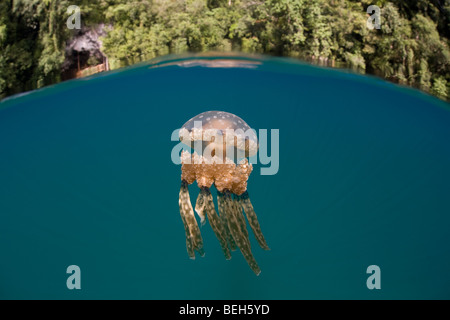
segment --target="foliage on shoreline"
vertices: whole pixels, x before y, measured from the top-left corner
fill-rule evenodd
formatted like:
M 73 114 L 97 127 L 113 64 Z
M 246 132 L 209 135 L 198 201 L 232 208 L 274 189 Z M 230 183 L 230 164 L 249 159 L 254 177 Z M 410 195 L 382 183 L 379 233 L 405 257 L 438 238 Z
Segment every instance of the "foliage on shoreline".
M 444 99 L 448 99 L 450 83 L 450 55 L 449 44 L 450 22 L 450 0 L 387 1 L 365 0 L 361 1 L 339 0 L 90 0 L 69 1 L 65 0 L 17 0 L 0 2 L 0 97 L 39 87 L 60 81 L 62 64 L 65 58 L 65 45 L 74 33 L 66 27 L 67 7 L 74 4 L 80 6 L 82 24 L 88 26 L 103 23 L 108 26 L 108 33 L 103 39 L 103 51 L 108 57 L 112 69 L 170 53 L 213 51 L 236 51 L 296 57 L 329 65 L 342 64 L 359 71 L 374 74 L 395 82 L 416 87 Z M 365 11 L 371 3 L 381 7 L 381 30 L 369 30 L 366 25 L 369 16 Z

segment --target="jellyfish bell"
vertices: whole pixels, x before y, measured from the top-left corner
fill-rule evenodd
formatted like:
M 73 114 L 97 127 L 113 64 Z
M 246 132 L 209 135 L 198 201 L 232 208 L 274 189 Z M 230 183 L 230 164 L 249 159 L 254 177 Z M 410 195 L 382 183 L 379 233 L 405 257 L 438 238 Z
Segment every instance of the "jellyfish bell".
M 246 158 L 256 154 L 258 149 L 258 140 L 256 134 L 244 120 L 233 114 L 221 111 L 207 111 L 196 116 L 186 122 L 180 130 L 180 141 L 190 147 L 194 152 L 182 151 L 181 156 L 182 170 L 179 203 L 182 220 L 185 226 L 187 251 L 191 258 L 195 258 L 195 251 L 203 255 L 203 241 L 193 211 L 189 196 L 188 186 L 196 180 L 200 191 L 196 202 L 195 209 L 201 220 L 202 226 L 208 220 L 220 243 L 226 259 L 231 259 L 230 249 L 234 251 L 238 247 L 254 272 L 259 275 L 260 269 L 252 254 L 243 209 L 251 228 L 260 246 L 265 250 L 269 250 L 263 235 L 256 215 L 247 192 L 247 181 L 253 167 Z M 216 211 L 210 189 L 213 184 L 217 190 L 217 196 L 219 215 Z
M 212 151 L 212 156 L 219 154 L 223 156 L 223 158 L 227 158 L 236 162 L 243 158 L 252 156 L 256 154 L 258 149 L 258 140 L 256 134 L 244 120 L 233 114 L 221 111 L 206 111 L 192 118 L 183 125 L 180 131 L 180 141 L 193 149 L 198 153 L 209 158 L 210 152 L 205 153 L 205 150 Z

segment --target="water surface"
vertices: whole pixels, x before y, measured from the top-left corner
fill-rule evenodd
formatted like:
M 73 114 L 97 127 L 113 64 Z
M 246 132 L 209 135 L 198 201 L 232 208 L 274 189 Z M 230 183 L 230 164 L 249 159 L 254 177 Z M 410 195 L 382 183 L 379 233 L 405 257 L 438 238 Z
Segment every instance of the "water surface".
M 283 58 L 224 56 L 191 56 L 160 59 L 121 70 L 63 83 L 24 95 L 5 99 L 0 106 L 0 298 L 65 299 L 284 299 L 324 298 L 329 299 L 450 299 L 450 196 L 450 109 L 447 103 L 412 89 L 401 87 L 376 78 L 312 66 Z M 193 116 L 208 110 L 223 110 L 240 116 L 254 129 L 280 129 L 280 166 L 277 175 L 265 176 L 260 174 L 261 165 L 256 165 L 249 181 L 249 192 L 271 252 L 262 251 L 251 235 L 253 252 L 262 270 L 260 277 L 254 275 L 239 252 L 235 252 L 232 260 L 226 261 L 209 224 L 202 227 L 206 256 L 192 261 L 187 257 L 184 230 L 178 207 L 180 167 L 171 162 L 172 132 Z M 68 290 L 66 269 L 70 264 L 81 267 L 81 290 Z M 368 290 L 366 269 L 370 264 L 381 267 L 381 290 Z M 193 202 L 198 192 L 196 185 L 190 187 Z

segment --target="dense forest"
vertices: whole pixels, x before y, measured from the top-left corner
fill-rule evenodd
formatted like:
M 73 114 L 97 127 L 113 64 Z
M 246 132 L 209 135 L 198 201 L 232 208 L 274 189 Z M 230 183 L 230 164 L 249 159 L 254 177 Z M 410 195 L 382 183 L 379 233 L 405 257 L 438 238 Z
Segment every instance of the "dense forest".
M 0 5 L 0 98 L 61 81 L 63 64 L 67 58 L 67 44 L 80 31 L 68 29 L 66 22 L 69 15 L 66 9 L 71 5 L 79 5 L 81 12 L 81 22 L 84 29 L 103 25 L 106 31 L 101 38 L 102 46 L 101 50 L 108 58 L 109 64 L 112 69 L 171 53 L 211 51 L 235 51 L 297 57 L 301 59 L 333 66 L 343 65 L 358 71 L 377 75 L 394 82 L 416 87 L 444 99 L 448 99 L 450 84 L 450 0 L 395 0 L 387 1 L 365 0 L 361 1 L 339 0 L 69 0 L 1 0 Z M 370 30 L 366 24 L 369 17 L 366 10 L 369 5 L 378 5 L 381 9 L 381 28 Z M 85 64 L 92 65 L 99 63 L 96 57 L 91 57 Z

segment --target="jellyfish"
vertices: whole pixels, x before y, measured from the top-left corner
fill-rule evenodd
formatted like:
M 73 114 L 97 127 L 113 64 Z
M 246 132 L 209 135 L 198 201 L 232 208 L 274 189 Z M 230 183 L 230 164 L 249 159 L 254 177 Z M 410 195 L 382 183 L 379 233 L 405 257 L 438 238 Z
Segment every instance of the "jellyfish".
M 190 199 L 188 186 L 196 181 L 200 190 L 195 205 L 195 211 L 199 217 L 202 226 L 208 221 L 218 240 L 224 255 L 227 260 L 231 259 L 231 251 L 240 250 L 248 264 L 255 274 L 259 275 L 261 271 L 252 253 L 247 227 L 246 218 L 260 247 L 265 250 L 269 250 L 247 190 L 247 181 L 252 170 L 252 165 L 247 158 L 256 154 L 258 149 L 258 141 L 255 133 L 244 120 L 233 114 L 221 111 L 208 111 L 200 114 L 187 121 L 180 130 L 180 141 L 190 147 L 191 152 L 185 150 L 181 151 L 181 186 L 179 196 L 179 205 L 181 217 L 185 228 L 187 253 L 190 258 L 195 259 L 195 252 L 204 257 L 203 241 Z M 218 212 L 216 210 L 211 190 L 213 184 L 217 193 Z

